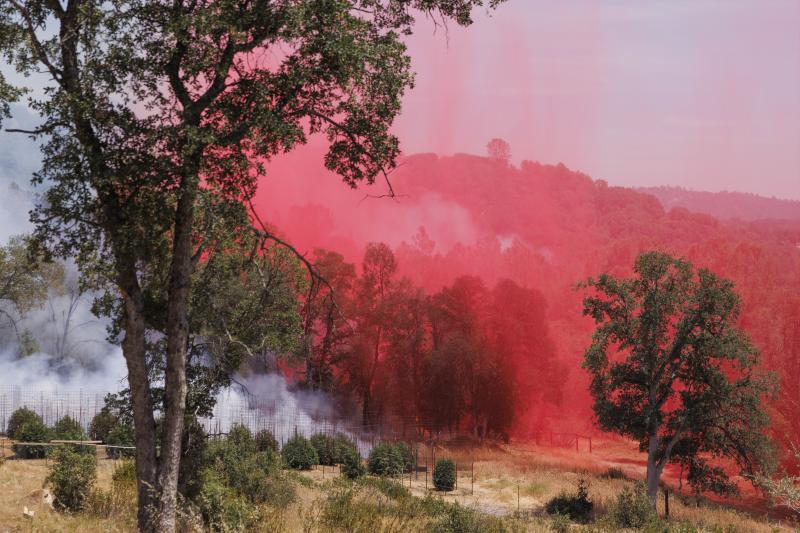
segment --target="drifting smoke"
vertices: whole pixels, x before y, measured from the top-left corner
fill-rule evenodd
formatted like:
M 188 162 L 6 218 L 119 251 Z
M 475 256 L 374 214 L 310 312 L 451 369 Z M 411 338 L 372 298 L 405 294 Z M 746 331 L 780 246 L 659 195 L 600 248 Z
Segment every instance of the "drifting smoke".
M 302 390 L 290 390 L 286 380 L 281 374 L 253 374 L 235 379 L 242 386 L 229 388 L 218 395 L 212 417 L 201 421 L 206 431 L 211 434 L 220 433 L 227 433 L 233 424 L 242 424 L 254 431 L 265 429 L 270 431 L 281 444 L 297 433 L 308 437 L 316 433 L 345 433 L 354 440 L 362 454 L 368 453 L 370 446 L 368 442 L 359 436 L 361 431 L 357 423 L 341 419 L 334 410 L 332 400 L 328 395 L 321 392 Z
M 74 261 L 65 261 L 63 287 L 50 289 L 44 303 L 21 317 L 15 316 L 15 328 L 8 324 L 0 325 L 0 371 L 4 386 L 0 387 L 0 430 L 4 429 L 11 412 L 20 407 L 27 406 L 39 412 L 50 425 L 67 413 L 85 426 L 102 406 L 104 394 L 127 388 L 127 371 L 120 347 L 107 341 L 108 320 L 96 317 L 91 310 L 93 295 L 79 292 L 79 273 Z M 307 434 L 322 430 L 347 430 L 335 424 L 331 400 L 321 393 L 290 391 L 284 378 L 279 374 L 253 375 L 236 379 L 245 386 L 247 392 L 232 388 L 219 394 L 213 420 L 204 420 L 208 430 L 226 433 L 232 423 L 243 423 L 255 430 L 266 427 L 273 430 L 277 438 L 284 441 L 295 431 Z M 25 137 L 0 132 L 0 245 L 6 246 L 12 237 L 32 232 L 33 227 L 29 221 L 29 212 L 34 207 L 35 193 L 24 186 L 38 166 L 38 147 Z M 26 332 L 35 347 L 31 354 L 21 355 L 19 332 Z M 13 122 L 10 127 L 29 127 L 30 116 L 23 108 L 14 110 L 26 123 Z

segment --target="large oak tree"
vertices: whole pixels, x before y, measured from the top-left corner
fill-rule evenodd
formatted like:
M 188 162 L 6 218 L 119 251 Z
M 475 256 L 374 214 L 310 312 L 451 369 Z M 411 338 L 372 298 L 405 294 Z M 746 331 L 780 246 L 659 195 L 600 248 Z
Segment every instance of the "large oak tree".
M 731 282 L 706 269 L 695 270 L 689 262 L 661 252 L 646 252 L 636 259 L 633 277 L 620 279 L 607 274 L 588 280 L 585 285 L 591 292 L 584 300 L 584 313 L 598 324 L 591 343 L 585 353 L 584 366 L 590 373 L 595 416 L 601 428 L 635 439 L 647 454 L 647 492 L 654 506 L 662 472 L 668 463 L 678 463 L 686 472 L 689 483 L 697 489 L 723 493 L 736 492 L 736 487 L 724 469 L 725 461 L 736 463 L 747 474 L 770 470 L 774 462 L 772 445 L 764 434 L 769 422 L 761 401 L 775 392 L 771 376 L 760 373 L 758 351 L 736 325 L 741 303 Z
M 351 186 L 371 181 L 392 169 L 400 148 L 389 128 L 400 109 L 401 95 L 414 82 L 402 37 L 411 32 L 415 14 L 420 12 L 467 25 L 476 6 L 497 4 L 500 0 L 133 0 L 0 0 L 0 49 L 8 62 L 24 73 L 43 73 L 47 80 L 44 91 L 32 95 L 28 104 L 41 115 L 42 125 L 28 133 L 42 140 L 43 164 L 34 181 L 49 187 L 33 218 L 39 240 L 52 254 L 112 265 L 111 274 L 124 311 L 122 340 L 134 410 L 140 530 L 173 531 L 185 404 L 190 292 L 193 269 L 208 247 L 198 212 L 204 202 L 227 201 L 249 203 L 269 158 L 305 142 L 310 134 L 323 133 L 331 144 L 324 162 Z M 150 298 L 141 281 L 150 262 L 168 258 L 169 270 L 161 282 L 165 297 L 165 389 L 163 431 L 158 446 L 146 356 Z M 8 111 L 7 102 L 20 94 L 0 77 L 0 111 Z

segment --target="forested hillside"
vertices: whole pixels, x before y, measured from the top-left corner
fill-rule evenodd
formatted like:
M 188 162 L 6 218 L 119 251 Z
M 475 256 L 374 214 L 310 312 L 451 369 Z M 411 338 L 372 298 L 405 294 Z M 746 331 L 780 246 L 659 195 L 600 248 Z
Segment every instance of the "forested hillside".
M 450 298 L 461 306 L 454 314 L 477 324 L 473 331 L 485 342 L 502 336 L 502 344 L 494 344 L 497 361 L 507 361 L 514 385 L 507 400 L 516 402 L 511 432 L 524 437 L 550 427 L 590 427 L 592 420 L 586 377 L 579 364 L 592 332 L 590 321 L 581 315 L 582 292 L 574 289 L 576 282 L 603 272 L 627 276 L 636 256 L 644 250 L 658 249 L 681 255 L 700 268 L 705 267 L 733 280 L 743 302 L 740 323 L 761 351 L 763 360 L 781 376 L 782 390 L 775 406 L 774 426 L 778 438 L 799 438 L 798 428 L 789 422 L 800 418 L 800 296 L 800 226 L 779 221 L 725 221 L 682 208 L 665 209 L 653 195 L 625 188 L 613 187 L 565 167 L 525 162 L 518 168 L 498 159 L 461 154 L 448 157 L 425 154 L 408 157 L 390 179 L 399 196 L 395 199 L 364 198 L 364 193 L 338 193 L 324 184 L 312 189 L 307 186 L 321 171 L 305 157 L 277 161 L 258 204 L 262 214 L 272 216 L 286 235 L 306 251 L 321 247 L 337 251 L 360 272 L 363 249 L 373 240 L 372 227 L 384 233 L 397 265 L 392 275 L 420 289 L 440 304 Z M 377 376 L 368 386 L 376 412 L 402 414 L 411 407 L 408 387 L 397 381 L 406 375 L 388 349 L 372 352 Z M 468 351 L 452 347 L 449 359 L 431 347 L 418 354 L 430 369 L 436 368 L 434 353 L 460 369 Z M 344 365 L 333 373 L 356 390 Z M 436 324 L 429 318 L 419 331 L 430 332 Z M 281 211 L 279 203 L 295 204 Z M 465 406 L 475 405 L 471 399 L 464 398 Z M 496 317 L 502 317 L 506 324 L 498 326 Z M 413 360 L 412 352 L 399 350 Z M 407 220 L 422 221 L 412 227 Z M 474 306 L 470 297 L 483 303 Z
M 677 187 L 661 186 L 663 187 L 644 187 L 637 190 L 656 196 L 667 210 L 676 207 L 683 207 L 692 211 L 706 213 L 721 219 L 759 220 L 764 219 L 800 221 L 800 201 L 765 197 L 753 194 L 724 191 L 715 193 L 703 191 L 698 191 Z M 797 182 L 800 189 L 800 177 Z

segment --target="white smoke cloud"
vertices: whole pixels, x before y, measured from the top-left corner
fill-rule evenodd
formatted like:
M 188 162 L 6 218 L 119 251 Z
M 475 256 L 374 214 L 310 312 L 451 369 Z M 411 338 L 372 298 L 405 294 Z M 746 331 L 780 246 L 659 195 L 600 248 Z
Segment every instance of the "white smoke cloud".
M 53 423 L 58 417 L 69 414 L 85 425 L 100 408 L 105 393 L 119 391 L 127 386 L 125 363 L 120 347 L 106 341 L 108 320 L 96 317 L 91 311 L 92 294 L 80 294 L 78 287 L 79 273 L 74 261 L 65 261 L 64 291 L 51 290 L 44 304 L 18 318 L 17 331 L 29 333 L 38 348 L 32 354 L 21 357 L 17 333 L 11 328 L 0 328 L 0 374 L 3 378 L 0 388 L 0 429 L 4 428 L 7 418 L 13 410 L 26 405 L 40 412 L 48 423 Z M 276 374 L 254 374 L 240 379 L 249 393 L 231 389 L 219 393 L 214 419 L 205 421 L 207 429 L 226 433 L 232 423 L 240 422 L 255 430 L 266 428 L 272 430 L 278 440 L 285 441 L 296 431 L 309 435 L 318 431 L 347 430 L 336 425 L 331 399 L 320 393 L 290 391 L 283 376 Z M 34 207 L 36 195 L 28 183 L 41 162 L 38 146 L 25 136 L 0 131 L 0 245 L 6 245 L 11 237 L 29 232 L 33 229 L 28 213 Z M 14 106 L 14 119 L 5 123 L 5 127 L 30 128 L 36 124 L 35 116 L 22 106 Z M 366 445 L 361 441 L 362 452 Z
M 236 379 L 246 391 L 235 388 L 229 388 L 218 395 L 212 418 L 203 421 L 206 431 L 210 433 L 227 433 L 232 425 L 237 423 L 247 426 L 253 432 L 264 429 L 270 430 L 281 445 L 296 433 L 308 437 L 316 433 L 344 433 L 351 437 L 364 456 L 369 452 L 371 445 L 362 435 L 361 428 L 353 421 L 342 419 L 334 412 L 332 399 L 323 392 L 290 390 L 286 380 L 281 374 L 271 373 L 269 374 L 254 374 Z

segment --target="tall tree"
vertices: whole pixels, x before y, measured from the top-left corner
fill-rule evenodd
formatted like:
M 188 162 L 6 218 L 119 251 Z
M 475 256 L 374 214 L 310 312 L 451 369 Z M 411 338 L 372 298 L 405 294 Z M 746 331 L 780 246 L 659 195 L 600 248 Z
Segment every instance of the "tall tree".
M 357 278 L 354 265 L 346 262 L 340 253 L 319 249 L 314 252 L 313 263 L 316 270 L 325 282 L 312 278 L 302 309 L 304 338 L 301 355 L 305 362 L 305 367 L 303 384 L 309 388 L 331 392 L 335 379 L 334 370 L 349 349 L 353 334 L 353 329 L 347 318 L 345 310 L 349 308 L 353 297 L 352 293 Z
M 392 169 L 400 148 L 389 128 L 400 109 L 401 95 L 414 81 L 401 35 L 411 33 L 416 11 L 443 16 L 467 26 L 473 9 L 485 3 L 494 7 L 501 0 L 266 0 L 194 1 L 122 0 L 110 3 L 93 0 L 0 0 L 0 49 L 10 64 L 25 73 L 42 72 L 50 79 L 41 97 L 33 96 L 29 104 L 42 115 L 43 124 L 28 133 L 43 140 L 44 163 L 35 180 L 50 187 L 33 217 L 40 241 L 57 255 L 99 256 L 113 266 L 113 278 L 124 305 L 123 348 L 133 398 L 140 530 L 172 531 L 175 525 L 178 472 L 185 407 L 189 301 L 193 269 L 206 247 L 196 214 L 203 197 L 249 202 L 268 158 L 306 141 L 310 134 L 324 133 L 331 144 L 324 162 L 352 187 Z M 142 287 L 142 272 L 153 258 L 167 255 L 170 273 L 162 281 L 167 304 L 166 329 L 165 411 L 160 448 L 156 443 L 152 393 L 149 387 L 145 336 L 149 300 Z M 20 93 L 0 78 L 1 112 Z
M 687 480 L 697 489 L 732 494 L 738 489 L 715 459 L 733 460 L 748 475 L 772 468 L 774 451 L 764 433 L 769 421 L 762 405 L 763 397 L 775 393 L 772 377 L 758 373 L 758 352 L 736 325 L 740 304 L 732 283 L 705 269 L 695 270 L 687 261 L 659 252 L 646 252 L 636 258 L 633 277 L 619 279 L 606 274 L 590 279 L 583 285 L 592 292 L 584 299 L 584 314 L 590 316 L 598 325 L 582 364 L 590 373 L 594 409 L 600 428 L 638 440 L 641 450 L 647 452 L 647 492 L 654 507 L 662 471 L 668 463 L 677 463 L 688 470 Z
M 366 428 L 375 424 L 380 411 L 376 396 L 377 389 L 376 384 L 381 376 L 379 370 L 385 360 L 389 342 L 389 331 L 393 321 L 392 296 L 397 282 L 395 276 L 397 265 L 394 255 L 390 248 L 384 243 L 369 243 L 366 248 L 362 265 L 362 273 L 356 284 L 351 312 L 358 333 L 352 347 L 352 351 L 347 362 L 347 370 L 351 387 L 360 398 L 362 406 L 362 423 Z
M 17 327 L 18 320 L 26 313 L 45 302 L 49 289 L 62 289 L 64 269 L 60 264 L 54 263 L 42 262 L 31 256 L 26 237 L 17 236 L 12 238 L 5 246 L 0 246 L 0 318 L 12 328 L 18 341 L 24 345 L 28 337 L 25 331 L 20 332 Z M 22 353 L 26 352 L 23 345 Z

